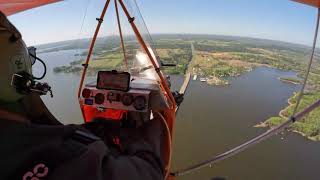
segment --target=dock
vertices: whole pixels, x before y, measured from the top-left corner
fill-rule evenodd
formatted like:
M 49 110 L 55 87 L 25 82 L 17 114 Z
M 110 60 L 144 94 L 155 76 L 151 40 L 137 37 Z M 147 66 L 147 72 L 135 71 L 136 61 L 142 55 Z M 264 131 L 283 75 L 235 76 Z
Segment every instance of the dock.
M 190 81 L 191 77 L 191 73 L 188 72 L 185 76 L 184 82 L 183 83 L 179 91 L 180 94 L 185 94 L 186 91 Z M 176 114 L 180 106 L 177 106 L 175 112 L 176 110 Z
M 184 82 L 183 83 L 179 91 L 180 94 L 185 94 L 187 88 L 189 84 L 191 77 L 191 73 L 188 72 L 185 76 Z
M 197 75 L 194 75 L 193 78 L 194 81 L 197 80 Z
M 207 82 L 207 79 L 205 78 L 200 78 L 200 81 L 203 82 Z
M 191 78 L 192 66 L 190 65 L 191 61 L 188 66 L 188 68 L 185 74 L 185 78 L 183 83 L 179 91 L 180 94 L 185 94 L 189 84 Z M 190 43 L 190 47 L 192 52 L 191 62 L 193 60 L 195 51 L 194 48 L 194 47 L 193 43 Z M 176 109 L 176 114 L 179 108 L 179 106 L 177 106 Z

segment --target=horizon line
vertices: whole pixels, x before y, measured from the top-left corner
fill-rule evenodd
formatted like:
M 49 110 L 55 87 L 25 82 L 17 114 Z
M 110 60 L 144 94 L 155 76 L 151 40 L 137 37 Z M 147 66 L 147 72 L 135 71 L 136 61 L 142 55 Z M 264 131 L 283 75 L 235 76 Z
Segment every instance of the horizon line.
M 215 34 L 211 34 L 205 33 L 201 34 L 193 33 L 150 33 L 150 35 L 153 42 L 153 35 L 183 35 L 181 36 L 188 35 L 193 35 L 198 36 L 202 35 L 213 36 L 220 36 L 237 38 L 241 38 L 259 40 L 263 40 L 272 41 L 296 45 L 304 46 L 309 48 L 312 46 L 308 44 L 304 44 L 295 42 L 291 42 L 282 40 L 278 40 L 266 38 L 253 37 L 249 36 L 231 35 Z M 57 41 L 50 42 L 33 45 L 31 46 L 40 46 L 52 44 L 62 42 L 73 41 L 89 39 L 92 39 L 92 37 L 86 37 L 82 38 L 74 39 L 69 39 Z M 120 35 L 106 35 L 101 37 L 97 37 L 98 39 L 100 38 L 113 37 L 117 37 Z M 127 36 L 136 36 L 133 34 L 129 35 L 124 35 Z

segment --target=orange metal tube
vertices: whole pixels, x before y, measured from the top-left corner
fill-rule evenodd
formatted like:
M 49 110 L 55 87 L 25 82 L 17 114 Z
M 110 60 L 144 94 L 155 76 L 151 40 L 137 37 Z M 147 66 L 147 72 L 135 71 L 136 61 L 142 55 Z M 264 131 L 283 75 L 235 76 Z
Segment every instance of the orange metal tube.
M 97 37 L 103 21 L 103 19 L 108 8 L 110 1 L 111 0 L 106 0 L 106 2 L 103 10 L 99 19 L 98 20 L 98 24 L 95 31 L 93 38 L 91 42 L 89 50 L 84 66 L 84 68 L 80 82 L 79 88 L 78 91 L 78 98 L 80 98 L 81 92 L 83 85 L 89 63 L 93 50 Z
M 120 18 L 118 8 L 117 0 L 114 0 L 116 13 L 118 25 L 120 37 L 122 49 L 124 58 L 125 64 L 127 71 L 129 71 L 128 62 L 126 54 L 124 42 L 122 32 Z
M 119 0 L 119 2 L 129 21 L 130 25 L 131 25 L 136 36 L 140 44 L 151 61 L 159 77 L 160 77 L 161 83 L 163 86 L 171 102 L 171 108 L 175 109 L 176 105 L 175 100 L 166 81 L 157 64 L 151 54 L 148 48 L 134 22 L 129 13 L 122 0 Z
M 24 11 L 38 7 L 43 6 L 48 4 L 58 2 L 63 0 L 0 0 L 0 11 L 1 11 L 7 16 L 8 16 Z
M 320 0 L 292 0 L 299 3 L 301 3 L 312 6 L 319 8 L 320 8 Z

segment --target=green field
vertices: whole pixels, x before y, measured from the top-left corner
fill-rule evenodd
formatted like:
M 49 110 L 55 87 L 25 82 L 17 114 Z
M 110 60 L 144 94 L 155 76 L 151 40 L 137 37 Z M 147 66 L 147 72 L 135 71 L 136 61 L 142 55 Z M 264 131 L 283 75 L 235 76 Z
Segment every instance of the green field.
M 308 138 L 312 140 L 319 141 L 320 141 L 320 109 L 316 109 L 307 115 L 306 117 L 290 126 L 290 130 L 296 132 L 297 132 Z M 289 99 L 289 104 L 292 104 L 289 106 L 281 112 L 280 111 L 279 117 L 273 117 L 267 120 L 265 123 L 267 126 L 272 127 L 284 122 L 287 118 L 291 116 L 293 112 L 295 106 L 297 94 Z M 317 100 L 320 99 L 320 92 L 312 92 L 314 93 L 309 93 L 305 94 L 298 109 L 298 112 L 301 111 L 313 103 Z

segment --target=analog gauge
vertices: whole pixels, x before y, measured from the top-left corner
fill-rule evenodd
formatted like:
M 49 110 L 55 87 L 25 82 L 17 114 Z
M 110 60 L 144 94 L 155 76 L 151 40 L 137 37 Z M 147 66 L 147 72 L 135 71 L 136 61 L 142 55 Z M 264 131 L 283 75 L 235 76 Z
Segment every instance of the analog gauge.
M 99 93 L 95 95 L 95 103 L 100 105 L 104 103 L 105 99 L 105 98 L 104 94 L 100 93 Z
M 91 96 L 91 90 L 89 89 L 85 89 L 87 88 L 83 89 L 82 93 L 82 97 L 87 99 L 88 98 L 92 97 Z
M 132 95 L 130 94 L 124 94 L 122 97 L 122 101 L 123 105 L 128 106 L 129 106 L 133 103 L 133 99 L 134 99 Z
M 110 103 L 115 102 L 119 102 L 121 97 L 122 96 L 118 93 L 114 92 L 109 92 L 107 96 L 107 99 Z
M 146 107 L 147 106 L 146 101 L 147 101 L 145 97 L 143 96 L 137 96 L 134 101 L 134 106 L 136 110 L 144 110 Z

